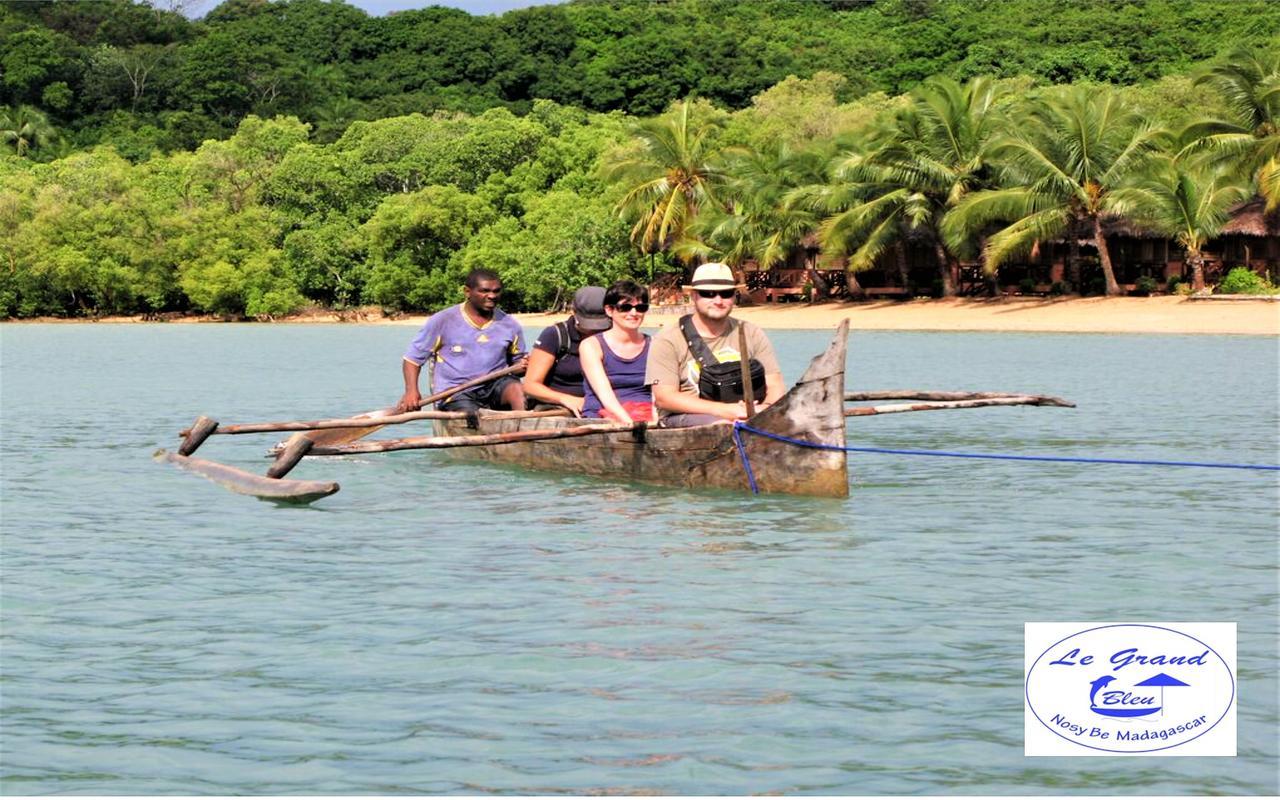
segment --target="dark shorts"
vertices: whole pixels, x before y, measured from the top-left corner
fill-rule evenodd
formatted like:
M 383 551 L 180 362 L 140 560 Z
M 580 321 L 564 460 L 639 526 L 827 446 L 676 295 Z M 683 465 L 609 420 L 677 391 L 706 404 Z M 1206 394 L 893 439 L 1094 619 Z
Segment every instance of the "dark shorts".
M 501 398 L 506 387 L 512 384 L 518 384 L 519 380 L 509 376 L 503 376 L 485 384 L 467 390 L 451 397 L 441 403 L 437 404 L 437 409 L 443 411 L 452 411 L 473 412 L 483 409 L 506 409 L 505 404 Z

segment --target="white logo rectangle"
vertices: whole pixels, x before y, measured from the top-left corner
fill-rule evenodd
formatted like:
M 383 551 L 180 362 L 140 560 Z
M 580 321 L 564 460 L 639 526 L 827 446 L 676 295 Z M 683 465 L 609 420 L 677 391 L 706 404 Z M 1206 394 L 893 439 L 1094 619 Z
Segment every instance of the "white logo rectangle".
M 1061 623 L 1039 622 L 1024 624 L 1024 755 L 1034 756 L 1236 756 L 1236 623 L 1098 622 Z

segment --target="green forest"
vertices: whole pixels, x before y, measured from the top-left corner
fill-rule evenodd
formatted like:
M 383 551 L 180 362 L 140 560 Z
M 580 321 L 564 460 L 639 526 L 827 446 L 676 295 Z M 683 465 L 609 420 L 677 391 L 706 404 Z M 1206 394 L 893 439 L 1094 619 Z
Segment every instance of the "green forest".
M 1101 225 L 1120 218 L 1168 237 L 1184 249 L 1194 285 L 1202 284 L 1202 251 L 1238 204 L 1260 194 L 1271 212 L 1280 206 L 1280 4 L 1264 0 L 981 0 L 572 2 L 480 17 L 440 6 L 374 18 L 347 4 L 317 0 L 227 0 L 199 19 L 129 0 L 0 3 L 0 317 L 201 313 L 268 319 L 310 307 L 432 311 L 458 299 L 461 276 L 477 265 L 501 271 L 512 311 L 557 308 L 577 286 L 629 276 L 648 281 L 702 258 L 779 265 L 808 237 L 855 273 L 890 257 L 907 238 L 937 252 L 939 294 L 952 294 L 947 265 L 977 260 L 991 274 L 1064 235 L 1096 242 L 1108 295 L 1118 292 Z

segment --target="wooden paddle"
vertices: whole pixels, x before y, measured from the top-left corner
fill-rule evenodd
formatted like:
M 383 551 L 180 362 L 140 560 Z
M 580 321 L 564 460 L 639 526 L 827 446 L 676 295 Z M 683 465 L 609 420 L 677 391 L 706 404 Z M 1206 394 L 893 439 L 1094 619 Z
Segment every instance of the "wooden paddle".
M 740 320 L 737 324 L 738 332 L 738 342 L 740 369 L 743 386 L 745 410 L 748 419 L 755 415 L 755 404 L 749 366 L 746 334 L 744 325 Z
M 318 431 L 310 435 L 312 443 L 331 445 L 355 441 L 376 431 L 388 424 L 398 424 L 419 419 L 452 418 L 449 412 L 428 411 L 397 414 L 395 406 L 342 419 L 307 421 L 252 423 L 222 427 L 213 419 L 201 415 L 188 429 L 180 432 L 184 439 L 178 450 L 179 455 L 190 456 L 212 434 L 237 434 L 282 431 Z M 491 372 L 459 385 L 431 395 L 419 401 L 418 408 L 446 399 L 458 393 L 501 377 L 523 371 L 524 366 L 516 365 Z M 372 419 L 376 419 L 378 424 L 367 424 Z
M 585 436 L 642 431 L 648 426 L 647 421 L 621 424 L 582 425 L 566 428 L 457 436 L 432 436 L 329 445 L 316 445 L 310 448 L 309 455 L 326 455 L 331 456 L 424 449 L 438 449 L 459 447 L 495 445 Z
M 393 407 L 356 416 L 370 418 L 379 418 L 379 424 L 367 427 L 323 430 L 309 435 L 315 445 L 332 446 L 356 441 L 377 431 L 384 425 L 380 418 L 395 416 L 397 409 Z M 484 384 L 501 377 L 524 371 L 525 365 L 513 365 L 484 375 L 429 396 L 419 401 L 418 408 L 449 398 L 468 389 Z
M 221 425 L 212 433 L 230 435 L 272 432 L 316 431 L 320 430 L 368 427 L 368 416 L 304 421 L 288 421 Z M 385 426 L 420 420 L 460 420 L 472 416 L 466 412 L 424 410 L 391 415 L 377 418 L 380 425 Z M 551 409 L 542 411 L 491 411 L 487 413 L 505 418 L 530 418 L 571 416 L 569 409 Z M 179 436 L 186 436 L 197 429 L 197 425 L 179 432 Z

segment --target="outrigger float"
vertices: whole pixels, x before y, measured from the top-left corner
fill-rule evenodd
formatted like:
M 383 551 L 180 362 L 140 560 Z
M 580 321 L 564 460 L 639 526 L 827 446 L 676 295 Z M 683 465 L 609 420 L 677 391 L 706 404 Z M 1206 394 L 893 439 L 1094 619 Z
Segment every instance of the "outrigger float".
M 227 425 L 202 416 L 186 431 L 177 453 L 158 451 L 156 457 L 221 484 L 235 492 L 278 502 L 309 503 L 339 491 L 337 482 L 286 479 L 285 475 L 303 458 L 424 449 L 448 449 L 456 458 L 503 463 L 556 472 L 692 488 L 709 487 L 778 494 L 847 497 L 846 418 L 921 411 L 1020 405 L 1074 407 L 1071 402 L 1048 396 L 986 392 L 924 392 L 912 390 L 846 393 L 844 387 L 848 321 L 842 322 L 826 351 L 814 358 L 802 377 L 778 402 L 748 417 L 742 428 L 720 423 L 690 428 L 662 428 L 643 423 L 618 424 L 605 420 L 573 418 L 568 411 L 462 413 L 427 410 L 396 414 L 393 408 L 343 419 Z M 268 453 L 276 459 L 263 476 L 191 455 L 211 435 L 289 431 L 295 435 Z M 386 426 L 431 419 L 436 436 L 363 441 L 365 437 Z M 518 369 L 508 368 L 423 399 L 424 406 Z M 884 400 L 901 402 L 846 408 L 845 403 Z

